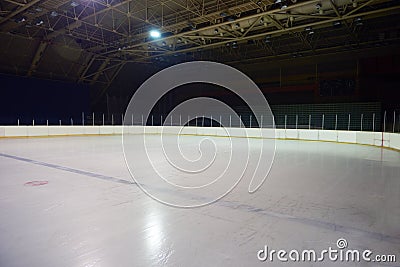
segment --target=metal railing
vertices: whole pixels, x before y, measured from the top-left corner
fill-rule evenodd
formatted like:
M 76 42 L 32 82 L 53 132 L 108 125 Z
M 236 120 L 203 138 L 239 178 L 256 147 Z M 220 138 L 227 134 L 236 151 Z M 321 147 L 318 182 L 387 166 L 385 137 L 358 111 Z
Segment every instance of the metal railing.
M 282 129 L 312 129 L 333 130 L 391 132 L 400 132 L 400 112 L 395 111 L 390 114 L 384 111 L 382 115 L 373 113 L 362 113 L 358 115 L 341 113 L 339 114 L 301 114 L 291 115 L 279 114 L 274 116 L 275 127 Z M 206 115 L 193 118 L 181 115 L 167 118 L 167 114 L 154 114 L 145 119 L 144 115 L 130 115 L 130 118 L 126 118 L 125 125 L 135 125 L 158 126 L 162 125 L 179 126 L 214 127 L 242 127 L 251 128 L 266 127 L 262 125 L 263 117 L 257 119 L 253 114 L 244 113 L 237 116 L 236 120 L 231 116 L 224 114 L 214 117 Z M 125 119 L 124 114 L 113 114 L 107 115 L 103 113 L 99 114 L 94 112 L 89 114 L 82 112 L 81 116 L 70 116 L 69 118 L 55 119 L 56 118 L 46 119 L 41 118 L 35 119 L 17 118 L 14 125 L 80 125 L 84 126 L 113 125 L 122 125 Z

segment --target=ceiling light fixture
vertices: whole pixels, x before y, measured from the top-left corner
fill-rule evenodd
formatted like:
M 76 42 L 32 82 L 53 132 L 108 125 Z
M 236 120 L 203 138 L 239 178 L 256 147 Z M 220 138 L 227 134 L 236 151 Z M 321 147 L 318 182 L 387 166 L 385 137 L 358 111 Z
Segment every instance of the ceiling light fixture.
M 340 27 L 341 26 L 341 22 L 339 21 L 335 21 L 334 23 L 333 21 L 333 26 L 336 27 Z
M 21 23 L 26 21 L 26 18 L 24 17 L 19 18 L 21 19 L 16 20 L 17 23 Z
M 355 21 L 354 19 L 356 26 L 362 26 L 363 24 L 362 18 L 360 17 L 356 17 L 358 18 L 355 18 Z
M 197 27 L 196 26 L 193 22 L 189 22 L 189 26 L 191 29 L 192 30 L 196 30 Z
M 79 3 L 78 3 L 74 1 L 73 2 L 72 1 L 70 5 L 75 8 L 75 7 L 79 6 Z
M 305 29 L 306 33 L 307 31 L 309 35 L 315 34 L 314 33 L 314 32 L 312 28 L 313 27 L 306 27 Z
M 149 33 L 150 37 L 155 38 L 159 38 L 161 37 L 161 33 L 157 30 L 151 30 Z

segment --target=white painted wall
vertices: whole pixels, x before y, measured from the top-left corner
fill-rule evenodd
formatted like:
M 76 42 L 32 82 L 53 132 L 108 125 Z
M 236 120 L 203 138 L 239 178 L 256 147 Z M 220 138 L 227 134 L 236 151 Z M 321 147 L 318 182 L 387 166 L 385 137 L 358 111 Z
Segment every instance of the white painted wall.
M 373 145 L 374 145 L 375 141 L 375 133 L 371 132 L 356 132 L 356 142 L 360 144 Z
M 275 138 L 281 139 L 285 139 L 286 137 L 286 131 L 283 129 L 276 129 L 275 132 Z
M 195 127 L 183 127 L 181 130 L 181 134 L 188 135 L 196 135 L 197 133 L 197 128 Z
M 246 133 L 248 137 L 259 138 L 260 138 L 262 134 L 261 133 L 261 129 L 257 128 L 246 128 Z
M 69 126 L 0 126 L 0 137 L 24 137 L 47 136 L 89 135 L 101 135 L 122 134 L 123 131 L 130 134 L 159 134 L 163 132 L 167 134 L 179 134 L 222 136 L 253 137 L 257 137 L 287 139 L 314 140 L 315 141 L 328 141 L 363 144 L 369 145 L 382 146 L 382 137 L 383 139 L 383 146 L 400 150 L 400 134 L 396 133 L 367 132 L 351 131 L 316 130 L 297 129 L 279 129 L 273 130 L 269 129 L 245 128 L 233 128 L 205 127 L 192 127 L 166 126 L 163 128 L 160 126 Z
M 219 127 L 220 128 L 216 128 L 216 135 L 219 136 L 229 136 L 229 134 L 225 128 Z
M 27 126 L 27 132 L 28 136 L 48 136 L 49 134 L 49 130 L 47 126 Z
M 161 132 L 161 127 L 159 126 L 150 126 L 144 127 L 145 126 L 140 126 L 138 127 L 143 127 L 143 129 L 146 134 L 160 134 Z
M 390 143 L 390 147 L 396 149 L 400 150 L 400 134 L 392 133 L 389 134 Z
M 100 134 L 104 135 L 105 134 L 114 134 L 114 127 L 122 127 L 120 126 L 99 126 L 99 130 Z M 85 126 L 88 127 L 90 126 Z
M 390 142 L 389 137 L 389 133 L 383 133 L 382 135 L 382 132 L 375 132 L 374 135 L 374 145 L 379 146 L 384 146 L 389 147 L 390 144 L 388 143 Z
M 333 130 L 318 130 L 319 139 L 317 140 L 324 141 L 330 141 L 337 142 L 338 140 L 338 132 Z
M 338 142 L 349 143 L 356 143 L 356 132 L 354 131 L 337 131 L 338 137 Z
M 285 135 L 286 133 L 285 138 L 292 139 L 297 139 L 299 138 L 298 134 L 298 130 L 296 129 L 287 129 L 285 133 Z
M 83 130 L 84 134 L 89 135 L 96 135 L 100 134 L 100 130 L 99 126 L 92 126 L 90 127 L 83 127 Z
M 30 127 L 35 127 L 33 126 L 5 126 L 4 129 L 4 135 L 7 137 L 26 137 L 28 136 L 28 132 L 27 128 Z
M 241 137 L 246 136 L 246 132 L 245 128 L 228 128 L 228 129 L 230 136 L 237 137 Z
M 67 135 L 68 133 L 66 127 L 67 126 L 48 126 L 48 133 L 51 137 L 52 136 Z
M 122 129 L 123 133 L 134 134 L 144 134 L 145 127 L 143 126 L 123 126 Z
M 318 130 L 306 130 L 300 129 L 302 130 L 298 130 L 298 139 L 305 140 L 319 140 Z

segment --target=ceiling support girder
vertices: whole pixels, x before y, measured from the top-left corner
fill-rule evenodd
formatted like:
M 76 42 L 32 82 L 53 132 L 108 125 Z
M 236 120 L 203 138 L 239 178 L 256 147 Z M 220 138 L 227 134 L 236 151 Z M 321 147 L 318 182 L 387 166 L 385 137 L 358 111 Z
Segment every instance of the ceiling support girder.
M 98 70 L 95 74 L 90 82 L 91 85 L 93 85 L 98 79 L 101 74 L 101 73 L 106 67 L 110 61 L 110 59 L 108 58 L 104 60 L 100 66 Z
M 114 72 L 111 77 L 106 84 L 99 94 L 93 102 L 95 105 L 107 91 L 111 85 L 112 83 L 120 72 L 125 65 L 127 63 L 123 62 L 120 64 L 119 64 L 117 68 Z
M 342 16 L 347 17 L 354 13 L 355 13 L 365 7 L 369 5 L 375 1 L 377 0 L 370 0 L 365 3 L 354 9 L 347 13 Z
M 83 81 L 85 76 L 87 72 L 90 68 L 93 62 L 95 61 L 96 57 L 94 54 L 86 65 L 82 72 L 81 72 L 79 77 L 78 82 L 82 82 Z
M 26 4 L 22 3 L 16 1 L 10 0 L 4 0 L 7 2 L 11 3 L 15 5 L 22 6 L 26 6 L 24 5 Z
M 192 30 L 188 32 L 175 34 L 167 37 L 149 41 L 138 44 L 131 45 L 131 48 L 133 48 L 146 45 L 150 45 L 157 42 L 164 41 L 174 38 L 181 37 L 183 37 L 188 34 L 195 34 L 203 31 L 210 30 L 221 27 L 226 25 L 230 25 L 234 22 L 228 21 L 224 22 L 221 22 L 221 23 L 205 27 L 198 29 Z M 234 23 L 239 23 L 237 22 L 245 21 L 250 19 L 273 14 L 281 12 L 281 10 L 279 9 L 275 9 L 244 17 L 238 18 L 237 18 Z M 310 4 L 319 2 L 321 0 L 313 0 L 309 1 L 303 2 L 289 6 L 285 11 L 288 11 L 294 8 L 301 7 L 305 5 L 310 5 Z M 119 50 L 112 50 L 104 53 L 107 54 L 115 52 Z
M 17 23 L 13 24 L 8 24 L 6 30 L 7 31 L 11 31 L 16 28 L 21 26 L 22 25 L 27 25 L 25 24 L 29 21 L 32 21 L 39 17 L 46 15 L 46 18 L 48 22 L 49 20 L 48 15 L 49 11 L 45 8 L 43 8 L 42 11 L 33 13 L 29 13 L 28 17 L 27 15 L 27 20 L 24 22 Z M 53 11 L 57 9 L 65 3 L 64 1 L 60 2 L 57 2 L 57 4 L 53 6 L 52 7 Z M 52 29 L 56 25 L 58 21 L 53 25 L 49 25 Z M 10 1 L 12 0 L 8 0 L 6 1 Z
M 116 64 L 111 66 L 105 67 L 103 67 L 103 65 L 95 72 L 84 76 L 84 77 L 81 78 L 84 80 L 91 80 L 88 78 L 93 77 L 95 78 L 92 78 L 97 80 L 96 75 L 100 75 L 101 73 L 109 70 L 115 68 L 115 67 L 120 65 L 124 63 L 125 62 L 119 62 Z M 104 63 L 107 66 L 110 61 L 105 60 Z
M 338 18 L 339 17 L 340 19 L 341 15 L 342 14 L 340 14 L 338 9 L 337 8 L 336 3 L 335 5 L 334 0 L 330 0 L 332 7 L 334 11 Z
M 254 39 L 262 38 L 268 35 L 270 35 L 300 31 L 302 31 L 307 27 L 320 26 L 326 24 L 332 24 L 333 22 L 351 19 L 361 16 L 365 16 L 388 12 L 396 12 L 396 13 L 400 11 L 400 5 L 391 7 L 374 10 L 357 13 L 353 13 L 353 14 L 340 17 L 333 17 L 330 19 L 325 19 L 314 22 L 282 29 L 270 31 L 242 37 L 235 38 L 232 40 L 226 40 L 214 43 L 202 45 L 197 46 L 184 49 L 178 49 L 175 51 L 168 51 L 163 54 L 166 55 L 171 55 L 177 53 L 182 53 L 194 51 L 200 48 L 204 49 L 205 48 L 207 49 L 225 45 L 230 42 L 235 41 L 239 42 Z M 155 56 L 147 56 L 148 59 L 160 56 L 161 55 Z M 184 36 L 183 34 L 179 34 L 179 36 Z M 173 38 L 177 36 L 170 36 Z M 145 49 L 143 52 L 147 52 Z
M 34 71 L 35 73 L 35 71 L 39 65 L 40 62 L 43 56 L 43 55 L 49 44 L 49 43 L 45 41 L 41 41 L 38 48 L 37 49 L 34 56 L 27 74 L 27 76 L 31 76 Z
M 10 14 L 0 21 L 0 25 L 6 22 L 16 16 L 22 12 L 26 10 L 40 1 L 42 0 L 33 0 L 28 3 L 22 6 L 18 9 Z

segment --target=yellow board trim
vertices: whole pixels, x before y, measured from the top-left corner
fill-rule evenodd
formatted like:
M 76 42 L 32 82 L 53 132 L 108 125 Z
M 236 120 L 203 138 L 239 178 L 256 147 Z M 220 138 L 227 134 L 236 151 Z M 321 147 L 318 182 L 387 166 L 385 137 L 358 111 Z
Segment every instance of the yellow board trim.
M 123 135 L 121 134 L 67 134 L 63 135 L 59 135 L 37 136 L 0 136 L 0 139 L 21 139 L 42 138 L 46 138 L 69 137 L 84 137 L 107 136 L 112 136 Z M 400 149 L 382 146 L 378 146 L 369 144 L 365 144 L 346 142 L 342 142 L 326 140 L 309 140 L 305 139 L 285 138 L 274 138 L 277 140 L 299 141 L 312 142 L 324 142 L 340 144 L 357 145 L 373 147 L 378 148 L 386 149 L 398 152 L 400 152 Z M 261 137 L 256 137 L 248 136 L 250 137 L 236 136 L 225 136 L 215 135 L 209 134 L 211 135 L 199 134 L 178 134 L 184 136 L 206 136 L 220 138 L 241 138 L 260 139 L 264 139 Z M 147 133 L 147 135 L 160 135 L 160 133 Z M 133 135 L 142 135 L 140 133 Z M 171 134 L 165 133 L 168 135 L 175 135 Z M 264 138 L 267 139 L 273 139 L 271 138 Z

